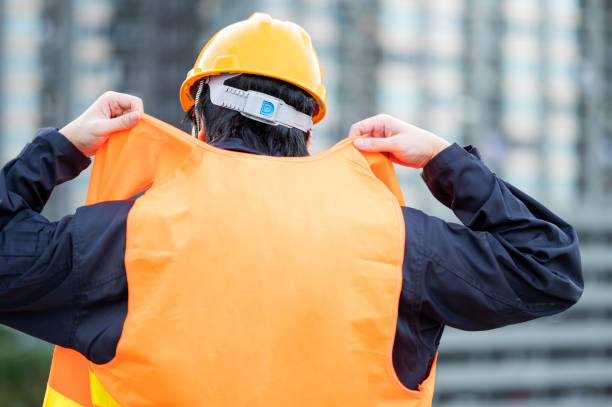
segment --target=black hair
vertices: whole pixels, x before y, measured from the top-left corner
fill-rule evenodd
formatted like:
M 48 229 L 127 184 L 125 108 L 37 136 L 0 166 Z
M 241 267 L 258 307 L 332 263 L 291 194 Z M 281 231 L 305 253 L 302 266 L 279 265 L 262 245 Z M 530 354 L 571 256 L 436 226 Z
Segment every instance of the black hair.
M 210 100 L 208 84 L 204 84 L 198 103 L 187 112 L 186 119 L 191 121 L 193 127 L 198 129 L 196 114 L 200 118 L 204 128 L 205 138 L 208 143 L 213 143 L 234 138 L 240 138 L 246 146 L 267 155 L 278 156 L 305 156 L 309 155 L 306 145 L 310 132 L 304 132 L 298 129 L 285 127 L 281 125 L 273 126 L 247 118 L 239 112 L 214 105 Z M 314 114 L 317 104 L 316 100 L 309 94 L 296 86 L 277 79 L 251 74 L 242 74 L 226 80 L 224 84 L 243 90 L 251 90 L 261 92 L 280 99 L 297 110 L 310 116 Z M 191 87 L 191 94 L 194 99 L 201 83 L 199 80 Z

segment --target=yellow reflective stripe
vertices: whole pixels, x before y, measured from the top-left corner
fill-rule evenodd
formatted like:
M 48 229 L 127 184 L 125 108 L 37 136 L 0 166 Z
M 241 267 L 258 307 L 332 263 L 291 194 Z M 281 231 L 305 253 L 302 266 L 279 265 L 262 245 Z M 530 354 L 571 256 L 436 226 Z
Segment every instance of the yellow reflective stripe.
M 92 401 L 93 405 L 97 407 L 121 407 L 114 399 L 106 390 L 91 370 L 89 371 L 90 387 Z
M 59 393 L 49 386 L 47 386 L 43 403 L 42 407 L 83 407 L 83 406 L 71 400 L 65 396 Z

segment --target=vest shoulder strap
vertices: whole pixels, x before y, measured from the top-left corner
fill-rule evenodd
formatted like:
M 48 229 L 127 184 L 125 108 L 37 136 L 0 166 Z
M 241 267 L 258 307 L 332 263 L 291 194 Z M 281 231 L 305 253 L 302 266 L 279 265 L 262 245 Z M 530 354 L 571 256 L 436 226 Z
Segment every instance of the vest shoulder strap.
M 128 199 L 149 187 L 156 175 L 166 172 L 177 166 L 188 156 L 196 142 L 195 138 L 178 129 L 151 116 L 145 114 L 138 125 L 129 130 L 115 133 L 109 139 L 96 153 L 86 203 L 91 204 L 103 201 Z M 399 182 L 391 161 L 382 153 L 362 153 L 361 153 L 375 176 L 383 182 L 395 196 L 401 205 L 405 205 Z
M 367 153 L 361 152 L 375 176 L 384 183 L 397 199 L 400 205 L 405 206 L 404 200 L 400 185 L 395 172 L 392 161 L 387 156 L 382 153 Z
M 194 138 L 180 130 L 151 116 L 145 114 L 138 125 L 129 130 L 118 132 L 110 136 L 108 141 L 96 152 L 86 203 L 91 204 L 103 201 L 128 199 L 148 188 L 159 173 L 164 173 L 179 165 L 189 154 L 195 142 Z

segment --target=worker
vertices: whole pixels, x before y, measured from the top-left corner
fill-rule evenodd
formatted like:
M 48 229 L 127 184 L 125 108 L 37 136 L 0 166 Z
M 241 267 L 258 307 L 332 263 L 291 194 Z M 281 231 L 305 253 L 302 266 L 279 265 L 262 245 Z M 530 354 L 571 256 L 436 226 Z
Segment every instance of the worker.
M 306 32 L 295 24 L 256 14 L 249 19 L 224 28 L 205 46 L 180 90 L 180 100 L 198 140 L 190 143 L 190 156 L 138 198 L 87 205 L 54 223 L 40 214 L 54 187 L 77 176 L 114 132 L 137 128 L 144 122 L 142 100 L 133 96 L 110 92 L 101 96 L 86 112 L 60 130 L 43 128 L 16 158 L 4 166 L 0 175 L 0 254 L 0 323 L 77 352 L 90 362 L 93 383 L 109 392 L 107 406 L 188 405 L 312 406 L 431 405 L 437 350 L 445 325 L 469 331 L 488 330 L 562 312 L 577 302 L 584 288 L 576 230 L 537 201 L 489 171 L 476 148 L 454 145 L 437 135 L 384 114 L 365 119 L 350 127 L 349 138 L 325 153 L 307 157 L 313 123 L 320 121 L 326 113 L 326 96 L 318 60 Z M 400 203 L 401 195 L 368 162 L 389 159 L 399 165 L 422 169 L 422 178 L 433 195 L 453 212 L 462 224 L 450 223 Z M 83 405 L 55 388 L 53 406 Z

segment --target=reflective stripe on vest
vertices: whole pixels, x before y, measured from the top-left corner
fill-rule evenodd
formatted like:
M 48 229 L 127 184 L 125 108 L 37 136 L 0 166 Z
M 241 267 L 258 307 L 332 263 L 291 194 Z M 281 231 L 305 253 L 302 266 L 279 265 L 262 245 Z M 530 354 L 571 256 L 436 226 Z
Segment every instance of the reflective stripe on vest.
M 93 372 L 89 372 L 90 385 L 91 397 L 93 405 L 99 407 L 121 407 L 115 400 L 107 391 L 100 382 Z
M 63 395 L 56 391 L 51 387 L 47 386 L 43 403 L 43 407 L 82 407 L 82 405 L 75 402 Z
M 307 406 L 430 406 L 433 393 L 435 366 L 417 391 L 405 389 L 396 377 L 391 358 L 401 281 L 404 226 L 400 208 L 401 192 L 390 161 L 380 154 L 360 154 L 348 139 L 325 152 L 310 157 L 286 158 L 249 155 L 216 149 L 146 115 L 136 129 L 111 136 L 109 143 L 96 155 L 87 203 L 113 199 L 126 199 L 151 186 L 136 202 L 128 217 L 126 260 L 129 290 L 128 314 L 115 359 L 104 365 L 89 364 L 92 396 L 97 407 L 131 407 L 156 405 Z M 50 389 L 67 397 L 73 389 L 55 387 L 51 376 Z

